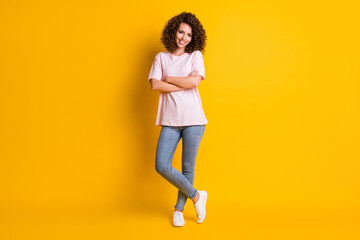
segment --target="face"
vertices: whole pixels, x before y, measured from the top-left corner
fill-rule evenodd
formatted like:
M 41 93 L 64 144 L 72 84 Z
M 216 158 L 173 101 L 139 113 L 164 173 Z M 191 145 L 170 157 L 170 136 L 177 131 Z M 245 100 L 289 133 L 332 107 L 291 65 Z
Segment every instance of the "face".
M 192 36 L 192 29 L 189 25 L 185 23 L 181 23 L 178 30 L 177 29 L 176 37 L 176 41 L 178 48 L 184 48 L 191 42 Z

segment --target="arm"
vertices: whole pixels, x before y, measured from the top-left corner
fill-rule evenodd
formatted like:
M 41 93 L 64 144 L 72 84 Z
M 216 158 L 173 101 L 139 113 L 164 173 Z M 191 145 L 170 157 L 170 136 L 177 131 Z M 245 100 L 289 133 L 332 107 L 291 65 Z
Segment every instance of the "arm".
M 168 76 L 163 78 L 163 80 L 164 82 L 173 84 L 177 86 L 185 89 L 192 88 L 199 86 L 202 77 L 200 76 L 202 75 L 195 75 L 197 76 L 191 75 L 190 75 L 186 77 L 174 77 Z
M 166 92 L 172 92 L 181 91 L 185 89 L 178 86 L 153 78 L 154 79 L 150 79 L 151 87 L 151 89 L 155 91 Z

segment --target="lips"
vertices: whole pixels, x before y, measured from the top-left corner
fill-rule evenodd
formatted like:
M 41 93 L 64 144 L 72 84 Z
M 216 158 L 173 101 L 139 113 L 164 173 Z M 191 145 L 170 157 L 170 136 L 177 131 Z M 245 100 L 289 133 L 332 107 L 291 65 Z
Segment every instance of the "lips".
M 187 42 L 180 40 L 179 40 L 179 44 L 182 45 L 183 45 Z

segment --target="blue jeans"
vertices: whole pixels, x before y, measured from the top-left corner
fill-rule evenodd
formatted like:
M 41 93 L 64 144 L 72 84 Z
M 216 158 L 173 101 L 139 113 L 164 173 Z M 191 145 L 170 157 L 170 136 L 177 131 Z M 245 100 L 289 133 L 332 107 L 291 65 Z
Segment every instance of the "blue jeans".
M 173 185 L 179 189 L 178 192 L 177 202 L 174 208 L 183 211 L 188 196 L 191 199 L 195 197 L 198 191 L 193 186 L 195 171 L 195 166 L 196 158 L 201 140 L 205 129 L 205 125 L 195 125 L 193 126 L 162 126 L 161 132 L 158 141 L 156 153 L 156 159 L 155 163 L 156 171 Z M 183 146 L 182 153 L 182 174 L 172 166 L 172 159 L 181 137 Z

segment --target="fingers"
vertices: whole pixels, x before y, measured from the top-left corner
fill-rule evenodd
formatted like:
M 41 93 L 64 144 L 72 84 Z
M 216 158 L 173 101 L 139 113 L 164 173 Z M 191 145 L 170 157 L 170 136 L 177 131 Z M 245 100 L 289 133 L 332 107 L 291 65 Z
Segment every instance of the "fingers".
M 196 70 L 192 71 L 189 75 L 191 76 L 195 76 L 198 75 L 198 71 Z

